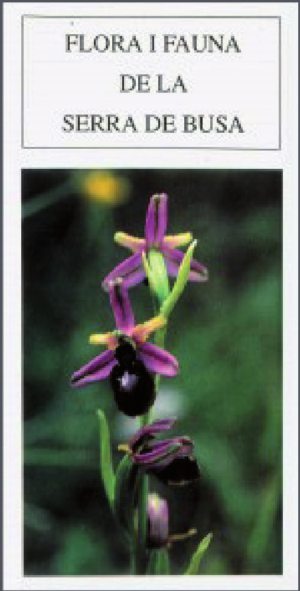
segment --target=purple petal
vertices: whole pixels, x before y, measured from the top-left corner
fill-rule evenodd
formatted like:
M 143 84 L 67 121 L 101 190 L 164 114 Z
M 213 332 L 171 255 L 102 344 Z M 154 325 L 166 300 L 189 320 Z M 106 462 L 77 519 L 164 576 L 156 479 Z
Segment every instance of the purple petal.
M 175 449 L 173 450 L 168 454 L 170 455 L 165 455 L 162 459 L 151 467 L 154 474 L 163 470 L 171 464 L 179 457 L 179 451 L 181 450 Z
M 112 272 L 107 275 L 102 284 L 103 288 L 107 291 L 109 291 L 110 283 L 112 281 L 119 277 L 123 279 L 124 286 L 128 288 L 142 282 L 146 275 L 143 266 L 141 253 L 136 253 L 128 258 L 115 268 Z
M 138 453 L 133 453 L 133 458 L 134 462 L 145 469 L 158 468 L 162 468 L 172 462 L 174 458 L 178 457 L 180 449 L 180 443 L 175 439 L 165 439 L 167 440 L 158 441 L 147 443 L 147 447 L 145 451 Z
M 171 377 L 175 376 L 178 372 L 178 363 L 175 357 L 166 351 L 161 349 L 155 345 L 151 344 L 147 342 L 140 346 L 138 350 L 138 356 L 144 364 L 148 370 L 158 374 L 166 376 Z
M 71 385 L 76 387 L 83 386 L 87 385 L 94 382 L 102 380 L 108 377 L 112 369 L 116 362 L 113 351 L 107 350 L 92 360 L 86 365 L 72 375 L 71 380 Z
M 146 241 L 148 247 L 155 243 L 161 243 L 164 237 L 167 225 L 167 194 L 161 194 L 159 195 L 154 195 L 151 197 L 146 217 L 145 231 L 145 235 Z
M 109 290 L 111 307 L 112 307 L 114 313 L 116 325 L 117 328 L 122 331 L 127 331 L 134 326 L 135 321 L 134 318 L 129 299 L 127 289 L 125 288 L 123 280 L 119 277 L 114 281 L 110 283 L 110 288 Z
M 188 437 L 186 437 L 182 436 L 184 437 L 179 437 L 175 438 L 176 442 L 177 442 L 181 444 L 181 446 L 178 452 L 177 457 L 183 457 L 188 456 L 193 453 L 194 447 L 194 442 Z
M 129 442 L 129 446 L 133 451 L 141 445 L 146 440 L 153 437 L 157 434 L 172 428 L 176 420 L 174 417 L 169 419 L 163 419 L 155 421 L 153 423 L 139 429 L 131 438 Z
M 163 244 L 163 253 L 165 256 L 168 273 L 171 276 L 177 276 L 179 268 L 184 257 L 184 253 L 176 249 L 171 248 L 165 244 Z M 205 266 L 191 258 L 190 272 L 189 279 L 192 281 L 197 281 L 199 282 L 206 281 L 208 277 L 208 272 Z
M 159 441 L 153 441 L 147 442 L 147 451 L 143 453 L 134 454 L 134 460 L 142 467 L 156 471 L 161 470 L 168 466 L 177 458 L 183 458 L 188 456 L 193 452 L 194 446 L 192 440 L 186 437 L 179 437 L 175 438 L 171 438 Z

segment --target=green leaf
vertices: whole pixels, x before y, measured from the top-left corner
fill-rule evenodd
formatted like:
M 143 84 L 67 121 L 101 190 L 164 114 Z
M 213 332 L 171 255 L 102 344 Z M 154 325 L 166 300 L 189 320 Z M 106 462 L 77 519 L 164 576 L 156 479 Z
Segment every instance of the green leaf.
M 97 413 L 100 425 L 100 465 L 101 473 L 106 493 L 111 505 L 113 503 L 114 499 L 115 478 L 112 463 L 110 439 L 110 434 L 108 424 L 105 416 L 103 412 L 98 408 Z
M 193 555 L 191 559 L 190 563 L 187 569 L 184 574 L 189 575 L 196 575 L 198 574 L 199 566 L 204 554 L 208 548 L 209 545 L 213 535 L 214 534 L 210 533 L 200 542 L 196 551 Z
M 23 220 L 27 218 L 60 201 L 71 196 L 73 188 L 69 178 L 69 180 L 55 189 L 52 189 L 44 193 L 39 194 L 38 197 L 33 198 L 25 202 L 22 207 L 22 218 Z
M 195 239 L 190 245 L 183 259 L 178 272 L 178 275 L 171 292 L 161 307 L 160 312 L 167 319 L 182 293 L 188 281 L 190 272 L 190 267 L 191 261 L 195 247 L 196 247 L 197 242 Z
M 113 509 L 115 517 L 121 526 L 128 541 L 133 542 L 134 524 L 134 500 L 136 492 L 136 486 L 138 474 L 137 467 L 132 462 L 129 456 L 127 454 L 120 462 L 116 472 Z
M 277 511 L 280 504 L 282 483 L 281 478 L 281 474 L 275 475 L 275 476 L 262 491 L 260 499 L 260 506 L 257 512 L 255 523 L 252 531 L 248 539 L 247 549 L 248 563 L 256 567 L 260 565 L 265 555 L 266 549 L 271 538 Z
M 162 549 L 152 550 L 150 552 L 150 556 L 148 565 L 147 574 L 152 575 L 170 575 L 170 567 L 168 551 L 163 548 Z
M 143 251 L 142 256 L 142 258 L 143 264 L 147 279 L 148 279 L 149 283 L 150 286 L 153 292 L 155 291 L 155 285 L 154 280 L 150 266 L 148 262 L 146 254 Z

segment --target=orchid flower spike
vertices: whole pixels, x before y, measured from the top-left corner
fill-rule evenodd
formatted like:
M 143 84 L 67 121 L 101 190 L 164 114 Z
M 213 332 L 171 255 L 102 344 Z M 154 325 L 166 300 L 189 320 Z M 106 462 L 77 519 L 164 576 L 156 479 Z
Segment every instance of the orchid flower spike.
M 131 437 L 127 450 L 133 462 L 138 466 L 140 470 L 152 474 L 162 482 L 168 484 L 181 485 L 190 483 L 199 478 L 200 474 L 197 463 L 193 455 L 194 445 L 192 440 L 185 436 L 156 440 L 157 435 L 172 428 L 176 419 L 162 419 L 156 421 L 151 424 L 141 428 Z M 125 449 L 122 445 L 119 449 Z
M 142 239 L 134 237 L 122 232 L 115 233 L 115 239 L 117 243 L 130 249 L 134 254 L 128 258 L 115 268 L 104 280 L 102 284 L 105 290 L 109 290 L 110 282 L 117 277 L 122 277 L 125 283 L 128 288 L 138 284 L 146 278 L 143 261 L 143 254 L 147 254 L 151 251 L 158 251 L 163 255 L 167 269 L 168 275 L 176 277 L 184 256 L 184 254 L 177 248 L 186 245 L 192 240 L 192 235 L 188 232 L 175 235 L 165 236 L 167 225 L 167 200 L 168 198 L 166 194 L 158 194 L 151 197 L 146 217 L 145 232 L 145 238 Z M 201 282 L 206 281 L 208 277 L 208 272 L 205 266 L 191 258 L 189 280 Z
M 87 385 L 110 377 L 111 383 L 119 410 L 130 416 L 138 416 L 147 412 L 154 402 L 155 396 L 155 388 L 153 374 L 159 374 L 168 377 L 174 377 L 178 372 L 178 363 L 175 357 L 166 351 L 146 341 L 150 334 L 164 326 L 167 321 L 161 316 L 157 316 L 142 324 L 136 326 L 127 291 L 123 279 L 119 278 L 109 284 L 110 302 L 115 316 L 116 330 L 105 334 L 93 334 L 90 338 L 90 344 L 107 345 L 107 350 L 96 357 L 72 375 L 71 384 L 78 387 Z

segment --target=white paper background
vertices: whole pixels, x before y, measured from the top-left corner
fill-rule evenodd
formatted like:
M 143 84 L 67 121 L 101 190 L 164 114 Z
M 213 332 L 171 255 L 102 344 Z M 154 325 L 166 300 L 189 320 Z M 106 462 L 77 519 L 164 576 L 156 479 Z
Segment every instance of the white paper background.
M 298 400 L 297 366 L 298 356 L 298 253 L 297 132 L 298 128 L 297 109 L 298 105 L 297 86 L 297 3 L 197 4 L 179 3 L 159 4 L 159 14 L 164 15 L 219 15 L 264 15 L 281 16 L 282 24 L 282 151 L 244 152 L 209 150 L 106 150 L 21 150 L 21 15 L 33 13 L 68 16 L 72 14 L 110 15 L 113 7 L 114 14 L 157 15 L 158 4 L 86 4 L 82 2 L 73 4 L 43 3 L 28 4 L 4 3 L 4 257 L 4 589 L 95 589 L 104 588 L 155 589 L 297 589 L 298 539 L 297 531 L 298 519 L 298 438 L 297 434 Z M 22 469 L 21 412 L 22 365 L 21 354 L 21 167 L 45 168 L 152 168 L 216 168 L 283 169 L 283 233 L 284 245 L 283 256 L 284 386 L 283 392 L 284 404 L 284 572 L 282 576 L 218 576 L 185 578 L 181 577 L 144 578 L 88 577 L 23 577 Z

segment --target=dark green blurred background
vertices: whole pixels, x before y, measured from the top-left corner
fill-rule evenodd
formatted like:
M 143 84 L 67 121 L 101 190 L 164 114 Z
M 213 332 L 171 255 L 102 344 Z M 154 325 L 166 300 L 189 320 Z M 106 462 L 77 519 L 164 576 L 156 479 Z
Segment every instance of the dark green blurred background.
M 194 257 L 208 266 L 210 277 L 206 284 L 189 284 L 172 314 L 165 347 L 179 359 L 180 373 L 174 380 L 162 379 L 160 394 L 155 406 L 155 417 L 178 416 L 174 434 L 185 434 L 194 438 L 196 455 L 202 467 L 202 479 L 194 485 L 175 489 L 156 488 L 170 503 L 172 533 L 181 533 L 194 526 L 199 530 L 196 537 L 173 545 L 171 557 L 174 574 L 181 573 L 201 537 L 210 531 L 214 532 L 213 540 L 200 569 L 202 574 L 253 574 L 282 573 L 281 463 L 282 445 L 281 282 L 282 278 L 281 261 L 282 176 L 280 171 L 163 170 L 75 171 L 60 170 L 23 170 L 23 216 L 24 460 L 24 570 L 27 575 L 85 575 L 129 573 L 129 555 L 111 516 L 99 473 L 99 436 L 96 409 L 101 406 L 107 416 L 111 429 L 115 464 L 122 457 L 116 446 L 125 442 L 136 424 L 118 413 L 107 380 L 81 390 L 69 387 L 70 374 L 101 351 L 88 344 L 89 334 L 114 329 L 114 321 L 107 294 L 101 290 L 101 280 L 130 253 L 113 242 L 113 234 L 118 229 L 142 237 L 148 200 L 153 193 L 166 192 L 169 196 L 169 234 L 191 230 L 198 241 Z M 142 322 L 152 317 L 152 304 L 147 288 L 142 284 L 129 292 L 137 321 Z

